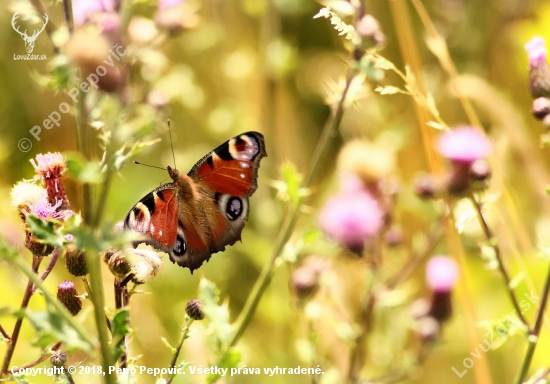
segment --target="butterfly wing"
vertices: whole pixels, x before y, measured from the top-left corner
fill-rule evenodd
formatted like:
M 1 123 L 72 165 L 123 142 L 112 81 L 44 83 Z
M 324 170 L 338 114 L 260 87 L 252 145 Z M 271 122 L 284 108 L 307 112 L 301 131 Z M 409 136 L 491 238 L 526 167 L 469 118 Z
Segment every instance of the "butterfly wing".
M 247 132 L 233 138 L 222 144 L 199 160 L 186 176 L 180 176 L 180 181 L 189 178 L 199 198 L 193 199 L 196 209 L 191 204 L 180 208 L 180 222 L 181 226 L 178 232 L 183 234 L 182 240 L 187 245 L 185 254 L 178 255 L 174 253 L 169 254 L 172 260 L 182 266 L 188 267 L 192 270 L 199 267 L 204 260 L 208 260 L 211 254 L 225 250 L 226 245 L 232 245 L 241 238 L 241 233 L 249 213 L 249 204 L 248 197 L 252 195 L 257 188 L 258 169 L 261 159 L 267 155 L 263 135 L 257 132 Z M 188 209 L 195 212 L 187 212 Z
M 140 233 L 144 234 L 143 239 L 135 242 L 134 247 L 143 242 L 151 245 L 158 249 L 167 252 L 173 249 L 177 237 L 178 219 L 178 205 L 177 191 L 173 183 L 169 183 L 161 186 L 144 196 L 128 213 L 124 221 L 125 227 Z
M 168 171 L 174 182 L 161 186 L 148 194 L 130 210 L 125 220 L 125 227 L 144 234 L 144 239 L 135 243 L 144 242 L 169 254 L 171 260 L 181 266 L 189 268 L 192 272 L 210 258 L 212 253 L 223 251 L 227 245 L 231 245 L 241 238 L 241 233 L 249 213 L 248 197 L 252 195 L 257 188 L 257 176 L 260 160 L 267 155 L 263 135 L 257 132 L 247 132 L 230 139 L 203 157 L 186 176 L 168 166 Z
M 267 156 L 263 134 L 256 132 L 246 132 L 231 139 L 222 144 L 199 160 L 188 174 L 193 179 L 205 185 L 211 190 L 219 193 L 232 195 L 242 197 L 248 197 L 252 195 L 257 188 L 257 174 L 260 162 L 262 158 Z

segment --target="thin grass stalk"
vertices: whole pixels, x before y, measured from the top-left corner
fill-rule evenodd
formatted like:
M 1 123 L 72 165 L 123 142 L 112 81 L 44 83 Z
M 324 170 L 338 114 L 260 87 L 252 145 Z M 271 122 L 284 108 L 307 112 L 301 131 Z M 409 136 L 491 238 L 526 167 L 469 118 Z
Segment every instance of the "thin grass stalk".
M 541 299 L 541 303 L 538 310 L 535 324 L 532 331 L 530 333 L 528 339 L 529 343 L 527 349 L 520 371 L 515 382 L 517 384 L 521 384 L 528 373 L 536 347 L 540 338 L 540 332 L 542 327 L 544 315 L 550 291 L 550 267 L 549 267 Z
M 4 375 L 9 373 L 9 368 L 17 343 L 24 317 L 25 316 L 21 315 L 17 319 L 12 332 L 7 348 L 6 354 L 4 358 L 0 374 Z M 33 288 L 34 284 L 30 276 L 25 290 L 20 307 L 20 310 L 23 311 L 26 309 L 34 291 Z M 39 266 L 43 258 L 38 256 L 33 255 L 32 262 L 32 273 L 37 274 Z
M 188 338 L 190 327 L 194 321 L 191 317 L 187 317 L 186 322 L 182 329 L 179 341 L 169 366 L 169 370 L 175 368 L 184 342 Z M 167 380 L 166 379 L 166 384 L 170 384 L 177 375 L 173 372 Z

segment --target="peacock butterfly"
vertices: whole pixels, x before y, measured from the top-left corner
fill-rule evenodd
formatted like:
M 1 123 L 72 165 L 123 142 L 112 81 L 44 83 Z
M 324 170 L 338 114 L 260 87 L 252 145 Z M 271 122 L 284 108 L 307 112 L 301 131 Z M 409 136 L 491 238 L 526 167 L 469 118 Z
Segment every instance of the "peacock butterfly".
M 267 156 L 263 134 L 256 132 L 246 132 L 232 138 L 219 146 L 199 160 L 186 176 L 168 165 L 167 170 L 173 182 L 162 185 L 145 195 L 129 212 L 124 221 L 125 227 L 143 234 L 143 238 L 136 241 L 134 247 L 141 243 L 146 243 L 168 254 L 173 262 L 194 271 L 210 258 L 211 254 L 225 250 L 226 245 L 232 245 L 241 238 L 241 233 L 249 213 L 249 198 L 257 188 L 258 169 L 262 158 Z

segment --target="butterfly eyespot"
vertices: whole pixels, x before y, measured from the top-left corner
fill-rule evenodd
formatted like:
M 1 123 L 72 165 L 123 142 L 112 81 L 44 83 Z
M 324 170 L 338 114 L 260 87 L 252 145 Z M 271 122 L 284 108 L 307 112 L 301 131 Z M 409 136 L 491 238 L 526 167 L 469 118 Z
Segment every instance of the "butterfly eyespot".
M 243 205 L 241 199 L 233 196 L 234 197 L 229 198 L 227 202 L 226 209 L 226 214 L 227 218 L 231 220 L 235 220 L 241 216 L 243 212 Z
M 183 238 L 178 234 L 176 241 L 173 247 L 173 251 L 176 256 L 181 256 L 186 253 L 187 247 L 187 246 Z

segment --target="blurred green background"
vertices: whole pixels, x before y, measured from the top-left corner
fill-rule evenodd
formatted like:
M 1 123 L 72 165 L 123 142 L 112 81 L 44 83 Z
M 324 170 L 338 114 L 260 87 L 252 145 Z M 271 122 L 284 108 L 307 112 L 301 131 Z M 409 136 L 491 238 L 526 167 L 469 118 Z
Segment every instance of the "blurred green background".
M 177 341 L 186 303 L 197 296 L 198 281 L 204 277 L 216 283 L 234 318 L 239 313 L 268 254 L 285 211 L 275 199 L 271 182 L 279 177 L 280 164 L 290 160 L 304 174 L 330 109 L 325 102 L 333 85 L 345 75 L 347 57 L 341 41 L 327 19 L 312 19 L 322 6 L 311 0 L 189 0 L 201 19 L 196 27 L 167 40 L 159 47 L 168 61 L 153 61 L 150 68 L 142 70 L 141 76 L 171 68 L 171 73 L 158 86 L 173 96 L 163 114 L 171 120 L 177 167 L 184 172 L 213 147 L 241 132 L 254 129 L 265 134 L 268 155 L 259 172 L 259 188 L 251 200 L 251 212 L 241 242 L 216 255 L 192 275 L 165 259 L 162 277 L 141 287 L 147 293 L 132 297 L 131 320 L 135 331 L 131 345 L 132 356 L 142 355 L 137 364 L 152 367 L 167 366 L 171 355 L 160 339 L 164 336 L 173 346 Z M 496 204 L 514 206 L 505 213 L 493 212 L 496 231 L 513 275 L 519 272 L 514 256 L 524 259 L 536 288 L 542 285 L 547 263 L 539 257 L 538 239 L 548 235 L 550 205 L 544 191 L 550 175 L 548 150 L 538 148 L 543 126 L 531 116 L 527 74 L 528 60 L 522 45 L 534 35 L 550 36 L 550 1 L 507 0 L 473 1 L 423 1 L 439 32 L 444 36 L 461 77 L 464 92 L 472 101 L 495 145 L 495 198 L 507 195 Z M 65 91 L 53 92 L 38 85 L 36 79 L 50 71 L 49 60 L 55 56 L 45 33 L 37 38 L 34 54 L 47 54 L 48 61 L 14 61 L 14 54 L 25 54 L 23 41 L 10 25 L 14 5 L 8 1 L 0 3 L 0 33 L 2 56 L 0 75 L 0 204 L 0 232 L 29 259 L 16 209 L 10 205 L 9 192 L 14 183 L 34 175 L 29 159 L 40 153 L 70 151 L 76 148 L 74 117 L 64 114 L 60 126 L 42 131 L 39 142 L 32 138 L 28 130 L 42 121 L 63 102 L 71 102 Z M 412 194 L 411 179 L 427 167 L 414 114 L 412 98 L 402 95 L 380 96 L 371 89 L 346 111 L 338 137 L 334 138 L 315 185 L 309 208 L 302 216 L 293 241 L 315 227 L 317 209 L 334 187 L 334 157 L 344 141 L 356 137 L 374 139 L 382 137 L 397 142 L 397 176 L 401 182 L 400 197 L 396 219 L 403 231 L 405 245 L 422 236 L 435 216 L 432 204 L 420 202 Z M 240 345 L 248 367 L 305 367 L 297 341 L 307 336 L 308 325 L 289 287 L 290 266 L 279 267 Z M 382 54 L 403 69 L 403 49 L 417 49 L 425 87 L 432 93 L 444 120 L 451 126 L 465 122 L 466 117 L 448 83 L 448 77 L 425 45 L 426 31 L 408 2 L 416 48 L 401 46 L 398 37 L 402 20 L 396 20 L 389 1 L 366 2 L 366 9 L 378 19 L 388 40 Z M 512 311 L 498 274 L 488 270 L 475 243 L 482 238 L 475 220 L 466 220 L 464 233 L 467 255 L 465 275 L 476 322 L 502 319 Z M 407 381 L 427 384 L 475 382 L 472 369 L 461 379 L 451 369 L 463 370 L 463 360 L 471 355 L 461 306 L 456 306 L 454 316 L 444 329 L 441 340 Z M 409 358 L 398 346 L 411 335 L 404 320 L 406 305 L 381 310 L 370 346 L 368 372 L 381 373 L 395 360 Z M 107 205 L 107 220 L 119 221 L 142 196 L 168 179 L 165 172 L 129 164 L 115 177 Z M 474 357 L 475 367 L 486 363 L 495 383 L 511 383 L 519 369 L 526 343 L 517 335 L 497 350 Z M 317 328 L 319 362 L 326 373 L 345 372 L 349 345 L 341 341 L 328 314 Z M 358 304 L 354 293 L 362 279 L 354 259 L 336 258 L 333 247 L 319 251 L 333 257 L 334 278 L 329 283 L 344 307 Z M 1 305 L 19 306 L 26 279 L 8 266 L 0 268 Z M 185 344 L 182 359 L 206 366 L 213 363 L 202 322 L 193 324 L 197 331 Z M 173 164 L 168 132 L 164 125 L 157 126 L 157 136 L 162 141 L 135 157 L 141 162 L 163 167 Z M 310 377 L 260 376 L 221 379 L 233 383 L 308 383 Z M 32 330 L 27 321 L 13 363 L 17 365 L 39 356 L 31 346 Z M 532 368 L 550 365 L 548 327 L 543 331 Z M 427 295 L 421 270 L 399 295 L 418 297 Z M 58 1 L 43 2 L 52 23 L 63 24 L 62 7 Z M 71 278 L 60 264 L 46 283 L 53 291 L 60 281 Z M 137 2 L 134 14 L 150 18 L 156 6 Z M 92 331 L 91 304 L 87 302 L 78 317 Z M 113 310 L 112 278 L 105 268 L 107 304 Z M 69 180 L 65 184 L 76 211 L 79 207 L 74 183 Z M 403 262 L 407 250 L 388 254 L 387 264 Z M 33 147 L 28 153 L 18 150 L 18 141 L 30 137 Z M 205 377 L 185 375 L 175 383 L 202 383 Z M 402 85 L 391 73 L 381 84 Z M 30 308 L 43 308 L 41 297 L 34 297 Z M 77 382 L 99 382 L 98 377 L 77 377 Z M 72 364 L 87 358 L 77 353 L 69 358 Z M 531 290 L 523 283 L 518 289 L 520 296 Z M 12 319 L 1 319 L 6 329 L 12 329 Z M 51 382 L 51 378 L 39 377 L 32 382 Z M 140 382 L 153 382 L 151 378 L 141 378 Z M 525 315 L 533 320 L 535 310 Z M 437 251 L 446 252 L 442 243 Z

